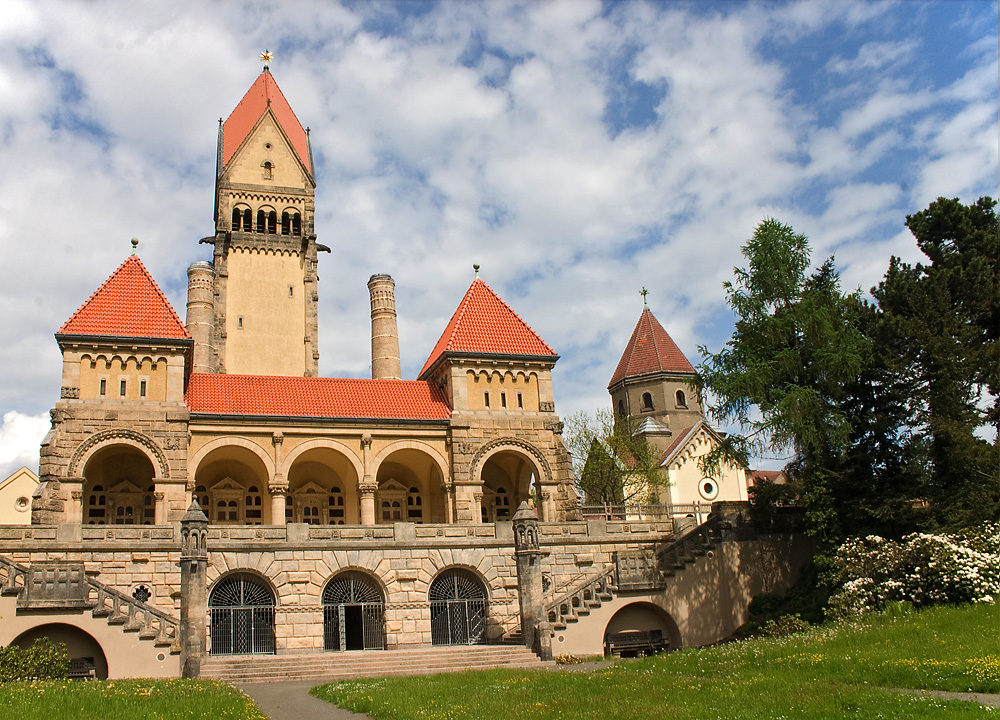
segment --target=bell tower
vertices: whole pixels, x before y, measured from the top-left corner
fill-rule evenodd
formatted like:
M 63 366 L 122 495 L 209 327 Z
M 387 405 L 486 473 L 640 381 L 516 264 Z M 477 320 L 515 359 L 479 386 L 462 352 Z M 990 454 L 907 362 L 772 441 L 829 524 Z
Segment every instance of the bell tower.
M 209 356 L 206 369 L 217 373 L 298 376 L 318 375 L 318 324 L 317 251 L 329 249 L 316 243 L 314 228 L 314 168 L 308 130 L 301 125 L 266 66 L 229 117 L 219 127 L 215 208 L 215 235 L 201 241 L 215 245 L 212 264 L 214 320 L 206 338 L 196 337 L 196 345 L 203 342 L 202 354 Z

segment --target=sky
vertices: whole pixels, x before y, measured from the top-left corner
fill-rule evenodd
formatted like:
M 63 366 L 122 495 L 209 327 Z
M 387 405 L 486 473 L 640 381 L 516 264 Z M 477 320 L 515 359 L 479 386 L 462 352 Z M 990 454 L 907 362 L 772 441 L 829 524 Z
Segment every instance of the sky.
M 316 168 L 317 240 L 333 250 L 320 256 L 320 373 L 325 376 L 370 377 L 369 275 L 388 272 L 395 279 L 403 378 L 414 379 L 481 265 L 481 277 L 561 356 L 553 374 L 557 413 L 564 416 L 609 405 L 606 387 L 643 307 L 639 289 L 647 287 L 649 307 L 691 361 L 722 348 L 734 329 L 722 284 L 743 261 L 739 250 L 761 220 L 774 217 L 810 237 L 815 266 L 833 254 L 845 288 L 867 291 L 881 279 L 893 254 L 913 263 L 922 258 L 903 222 L 941 195 L 969 202 L 998 194 L 998 24 L 997 2 L 625 2 L 205 2 L 198 0 L 141 3 L 4 0 L 0 26 L 0 313 L 7 338 L 0 356 L 0 480 L 22 465 L 37 469 L 38 446 L 59 393 L 62 360 L 52 334 L 131 253 L 130 238 L 140 238 L 139 256 L 183 319 L 188 264 L 211 256 L 199 239 L 212 234 L 217 130 L 261 71 L 260 51 L 272 51 L 271 72 L 311 138 Z

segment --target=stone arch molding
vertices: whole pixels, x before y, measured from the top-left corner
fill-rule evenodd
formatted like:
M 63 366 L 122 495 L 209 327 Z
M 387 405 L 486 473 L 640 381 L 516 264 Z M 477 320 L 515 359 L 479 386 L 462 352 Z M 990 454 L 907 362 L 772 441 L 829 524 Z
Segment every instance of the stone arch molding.
M 222 447 L 231 446 L 241 447 L 247 449 L 259 458 L 265 467 L 269 483 L 275 474 L 274 460 L 260 445 L 248 439 L 237 436 L 233 437 L 228 436 L 214 439 L 203 446 L 191 457 L 188 463 L 189 476 L 188 481 L 190 491 L 194 489 L 194 481 L 200 465 L 211 452 Z
M 165 453 L 152 438 L 131 429 L 119 428 L 97 432 L 81 444 L 74 453 L 67 468 L 67 477 L 82 477 L 82 470 L 95 452 L 109 445 L 123 444 L 139 449 L 151 460 L 154 470 L 154 479 L 170 479 L 169 465 Z
M 378 468 L 387 457 L 398 450 L 410 449 L 422 452 L 431 458 L 439 468 L 443 482 L 448 482 L 450 475 L 446 458 L 434 448 L 428 444 L 419 441 L 409 440 L 399 440 L 391 443 L 379 451 L 371 461 L 373 476 L 377 475 Z
M 552 484 L 552 473 L 548 463 L 541 451 L 531 444 L 518 438 L 510 437 L 505 437 L 493 440 L 485 444 L 478 450 L 473 458 L 470 468 L 470 476 L 473 480 L 480 481 L 482 467 L 492 455 L 505 450 L 513 451 L 528 455 L 532 459 L 542 475 L 538 480 L 544 484 Z
M 310 450 L 320 448 L 332 450 L 344 456 L 350 462 L 356 473 L 359 480 L 363 478 L 364 474 L 363 463 L 354 450 L 344 443 L 333 439 L 319 438 L 300 443 L 283 458 L 281 471 L 286 479 L 295 462 L 304 454 Z

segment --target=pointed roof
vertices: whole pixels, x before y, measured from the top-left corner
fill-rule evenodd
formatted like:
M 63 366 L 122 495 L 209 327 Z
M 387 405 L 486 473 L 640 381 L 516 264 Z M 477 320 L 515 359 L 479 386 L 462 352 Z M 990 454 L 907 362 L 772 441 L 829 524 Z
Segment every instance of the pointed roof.
M 396 380 L 213 374 L 190 374 L 185 399 L 190 412 L 200 414 L 281 417 L 417 420 L 448 420 L 451 415 L 443 390 L 431 382 Z
M 226 165 L 269 107 L 307 171 L 311 173 L 308 136 L 267 68 L 265 68 L 224 123 L 222 133 L 222 165 Z
M 134 255 L 128 258 L 74 314 L 65 322 L 55 335 L 78 335 L 187 340 L 191 337 L 175 312 L 138 257 Z
M 694 368 L 653 315 L 647 306 L 643 311 L 609 384 L 609 388 L 628 378 L 634 378 L 661 373 L 695 374 Z
M 477 277 L 468 290 L 421 371 L 419 378 L 445 353 L 465 353 L 491 355 L 548 356 L 558 360 L 557 354 L 483 281 Z

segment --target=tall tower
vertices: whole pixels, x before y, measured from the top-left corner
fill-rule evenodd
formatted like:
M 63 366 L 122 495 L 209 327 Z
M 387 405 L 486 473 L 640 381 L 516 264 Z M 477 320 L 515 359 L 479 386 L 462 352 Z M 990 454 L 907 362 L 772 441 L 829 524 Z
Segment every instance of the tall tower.
M 318 371 L 318 329 L 317 250 L 329 250 L 317 244 L 314 232 L 314 169 L 308 131 L 302 127 L 266 66 L 226 121 L 219 124 L 214 236 L 202 241 L 214 243 L 214 326 L 211 341 L 212 371 L 233 374 L 316 376 Z
M 372 275 L 368 283 L 371 303 L 372 343 L 372 378 L 377 379 L 401 379 L 401 367 L 394 293 L 394 282 L 390 275 L 384 274 Z

